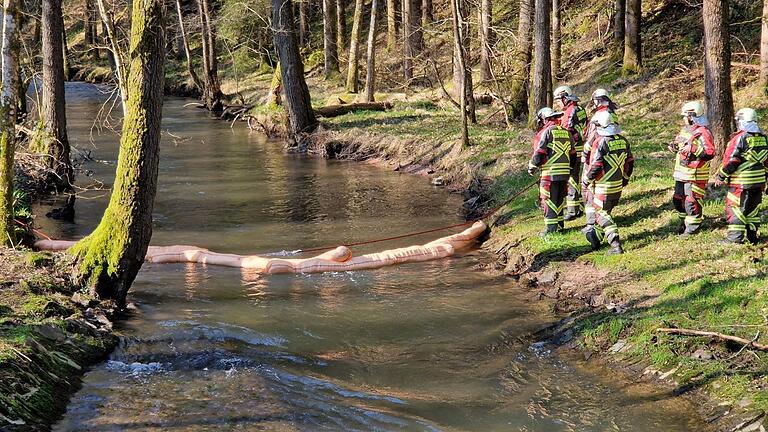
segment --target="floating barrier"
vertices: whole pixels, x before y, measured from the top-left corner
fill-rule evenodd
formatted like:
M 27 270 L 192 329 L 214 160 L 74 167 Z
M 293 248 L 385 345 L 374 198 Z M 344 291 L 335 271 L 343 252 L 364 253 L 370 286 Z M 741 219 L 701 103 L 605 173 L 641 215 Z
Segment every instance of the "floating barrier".
M 374 269 L 399 264 L 430 261 L 452 256 L 456 251 L 473 246 L 487 230 L 487 225 L 482 221 L 478 220 L 462 232 L 437 239 L 425 244 L 382 251 L 353 257 L 351 249 L 346 246 L 341 246 L 310 258 L 293 259 L 265 257 L 254 255 L 223 254 L 195 246 L 180 245 L 168 246 L 150 246 L 145 257 L 145 263 L 197 263 L 230 267 L 251 269 L 266 274 L 303 273 L 316 273 Z M 63 251 L 68 249 L 77 242 L 46 239 L 35 242 L 35 247 L 40 250 Z

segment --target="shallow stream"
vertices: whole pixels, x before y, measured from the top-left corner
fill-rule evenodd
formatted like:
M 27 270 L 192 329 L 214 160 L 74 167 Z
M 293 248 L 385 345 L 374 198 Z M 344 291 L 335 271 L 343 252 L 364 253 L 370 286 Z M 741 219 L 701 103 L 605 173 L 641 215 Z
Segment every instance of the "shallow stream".
M 566 359 L 516 339 L 554 320 L 544 304 L 527 302 L 514 282 L 473 269 L 489 258 L 477 250 L 450 259 L 365 272 L 261 277 L 234 269 L 188 264 L 144 265 L 129 297 L 138 309 L 117 325 L 124 339 L 110 359 L 89 371 L 56 431 L 191 430 L 358 430 L 671 431 L 702 430 L 689 403 L 647 386 L 617 381 L 615 373 L 583 364 L 576 356 Z M 248 254 L 276 252 L 401 234 L 459 221 L 460 200 L 418 178 L 366 165 L 284 154 L 280 143 L 211 117 L 203 111 L 183 106 L 188 100 L 170 98 L 165 104 L 159 189 L 156 206 L 153 245 L 194 244 L 217 251 Z M 118 139 L 112 131 L 93 129 L 105 96 L 95 85 L 71 84 L 67 86 L 69 139 L 94 159 L 83 166 L 109 186 L 114 174 Z M 45 231 L 64 239 L 79 239 L 95 228 L 107 202 L 106 191 L 92 191 L 77 200 L 75 224 L 46 220 L 40 222 Z M 358 253 L 418 243 L 429 237 L 354 249 Z M 81 186 L 92 180 L 80 175 Z

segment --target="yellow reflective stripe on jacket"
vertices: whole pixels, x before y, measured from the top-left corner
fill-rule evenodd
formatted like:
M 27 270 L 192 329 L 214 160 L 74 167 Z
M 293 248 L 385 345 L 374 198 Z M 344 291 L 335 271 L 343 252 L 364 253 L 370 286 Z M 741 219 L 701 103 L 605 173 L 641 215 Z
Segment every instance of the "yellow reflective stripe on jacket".
M 616 193 L 622 190 L 624 178 L 624 167 L 626 163 L 628 155 L 628 142 L 622 136 L 617 136 L 610 139 L 607 144 L 610 152 L 604 156 L 603 176 L 595 182 L 595 189 L 596 193 Z
M 552 135 L 552 142 L 548 145 L 552 153 L 550 159 L 541 167 L 542 176 L 555 176 L 559 175 L 570 176 L 570 163 L 571 141 L 570 135 L 568 131 L 560 127 L 556 126 L 550 131 Z
M 764 135 L 754 135 L 746 138 L 747 146 L 747 151 L 743 153 L 742 157 L 744 160 L 730 177 L 730 183 L 738 185 L 752 185 L 765 183 L 766 179 L 765 161 L 768 159 L 768 141 Z

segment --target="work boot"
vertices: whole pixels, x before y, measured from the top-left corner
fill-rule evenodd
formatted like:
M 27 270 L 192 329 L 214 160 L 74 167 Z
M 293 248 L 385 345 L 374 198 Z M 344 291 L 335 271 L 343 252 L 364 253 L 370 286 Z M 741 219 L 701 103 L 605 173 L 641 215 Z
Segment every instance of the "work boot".
M 600 248 L 601 244 L 601 242 L 598 237 L 594 227 L 590 227 L 593 229 L 591 229 L 585 233 L 585 237 L 589 242 L 592 248 L 592 250 L 596 250 Z
M 619 255 L 624 253 L 620 241 L 616 241 L 611 244 L 611 248 L 606 252 L 606 255 Z
M 743 240 L 736 240 L 728 238 L 725 238 L 717 242 L 720 245 L 726 245 L 743 244 Z
M 683 223 L 682 221 L 677 230 L 677 234 L 680 235 L 684 234 L 686 231 L 686 226 L 684 222 Z
M 581 217 L 584 214 L 580 211 L 575 211 L 577 212 L 567 214 L 564 218 L 564 221 L 568 222 L 569 221 L 575 220 Z
M 580 231 L 584 234 L 587 234 L 590 230 L 594 230 L 594 225 L 592 224 L 588 224 Z
M 747 241 L 751 244 L 757 244 L 758 242 L 758 238 L 757 233 L 756 231 L 748 230 L 747 233 Z

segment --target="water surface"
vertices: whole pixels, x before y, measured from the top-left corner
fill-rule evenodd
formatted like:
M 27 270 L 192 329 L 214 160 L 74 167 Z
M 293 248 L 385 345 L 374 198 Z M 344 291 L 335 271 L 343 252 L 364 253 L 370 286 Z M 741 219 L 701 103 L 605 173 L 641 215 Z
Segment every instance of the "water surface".
M 450 259 L 363 272 L 261 276 L 236 269 L 187 264 L 144 265 L 129 297 L 138 309 L 117 326 L 124 340 L 108 360 L 89 371 L 56 431 L 190 430 L 356 430 L 669 431 L 702 430 L 688 403 L 644 386 L 616 381 L 614 374 L 551 354 L 547 349 L 516 340 L 555 319 L 542 303 L 530 303 L 514 283 L 473 269 L 488 258 L 477 250 Z M 169 99 L 165 104 L 159 189 L 155 211 L 154 245 L 193 244 L 229 253 L 271 253 L 394 235 L 458 222 L 460 201 L 422 179 L 365 165 L 283 154 L 280 144 L 237 125 L 234 129 L 199 110 L 182 106 L 187 100 Z M 92 129 L 104 96 L 92 86 L 73 83 L 67 87 L 70 140 L 94 158 L 83 166 L 109 186 L 114 174 L 118 138 L 111 132 Z M 44 229 L 59 238 L 79 239 L 95 227 L 107 203 L 104 191 L 91 191 L 78 200 L 76 224 L 42 221 Z M 355 249 L 359 253 L 430 240 L 426 237 Z M 81 186 L 91 181 L 81 176 Z

